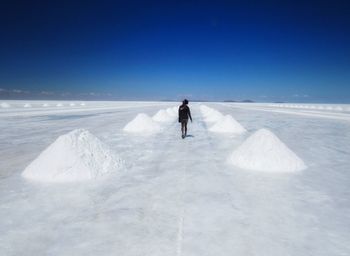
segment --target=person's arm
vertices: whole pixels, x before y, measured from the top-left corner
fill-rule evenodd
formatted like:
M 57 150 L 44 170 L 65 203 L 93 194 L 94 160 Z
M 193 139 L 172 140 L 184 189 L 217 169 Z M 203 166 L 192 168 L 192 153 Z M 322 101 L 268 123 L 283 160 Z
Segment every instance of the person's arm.
M 180 108 L 179 106 L 178 113 L 178 122 L 180 122 Z
M 190 108 L 188 108 L 188 115 L 192 123 L 192 118 L 190 110 Z

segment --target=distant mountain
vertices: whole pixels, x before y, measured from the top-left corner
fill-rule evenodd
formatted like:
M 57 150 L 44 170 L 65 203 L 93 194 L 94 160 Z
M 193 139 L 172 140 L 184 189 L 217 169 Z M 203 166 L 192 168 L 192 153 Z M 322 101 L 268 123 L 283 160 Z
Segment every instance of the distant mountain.
M 248 103 L 252 103 L 255 101 L 247 99 L 245 100 L 225 100 L 222 102 L 241 102 Z

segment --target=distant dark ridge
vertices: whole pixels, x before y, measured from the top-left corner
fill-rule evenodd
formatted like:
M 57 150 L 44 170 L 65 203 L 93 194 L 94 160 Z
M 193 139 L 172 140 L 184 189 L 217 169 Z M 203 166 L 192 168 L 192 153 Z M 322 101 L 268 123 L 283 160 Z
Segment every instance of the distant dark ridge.
M 254 101 L 249 99 L 245 99 L 247 100 L 225 100 L 222 102 L 235 102 L 250 103 L 254 103 Z

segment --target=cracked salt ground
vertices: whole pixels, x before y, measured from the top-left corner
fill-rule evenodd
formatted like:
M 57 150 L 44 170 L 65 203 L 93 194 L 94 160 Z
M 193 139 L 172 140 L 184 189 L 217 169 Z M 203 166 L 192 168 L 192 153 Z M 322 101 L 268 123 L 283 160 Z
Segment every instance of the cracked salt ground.
M 74 106 L 74 110 L 55 107 L 55 103 L 50 103 L 50 107 L 27 111 L 4 110 L 0 123 L 0 172 L 0 255 L 9 255 L 202 255 L 346 255 L 350 253 L 349 217 L 350 203 L 347 195 L 350 176 L 348 172 L 350 148 L 347 142 L 350 138 L 350 124 L 344 120 L 315 116 L 308 116 L 288 113 L 268 112 L 266 106 L 245 107 L 241 105 L 208 103 L 207 105 L 223 115 L 230 115 L 248 131 L 235 137 L 224 133 L 213 133 L 208 130 L 213 124 L 204 120 L 198 104 L 190 104 L 194 122 L 189 124 L 189 134 L 193 136 L 181 140 L 179 123 L 173 122 L 159 122 L 162 131 L 148 135 L 124 132 L 123 127 L 140 112 L 152 117 L 160 110 L 174 107 L 173 103 L 95 103 L 89 103 L 87 107 Z M 78 128 L 87 129 L 125 161 L 128 170 L 121 172 L 108 172 L 108 178 L 90 180 L 82 183 L 70 184 L 36 183 L 23 179 L 20 174 L 30 162 L 59 136 Z M 282 173 L 247 170 L 228 164 L 225 160 L 256 131 L 264 127 L 272 132 L 305 162 L 308 168 L 298 172 Z M 33 116 L 54 117 L 57 113 L 73 117 L 65 119 L 46 118 L 33 120 Z

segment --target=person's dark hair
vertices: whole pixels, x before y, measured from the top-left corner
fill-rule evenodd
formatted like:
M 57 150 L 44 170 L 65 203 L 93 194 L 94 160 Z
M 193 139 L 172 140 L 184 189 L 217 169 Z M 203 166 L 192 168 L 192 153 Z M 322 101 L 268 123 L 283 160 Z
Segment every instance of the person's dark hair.
M 183 102 L 183 104 L 187 105 L 189 103 L 187 99 L 184 99 Z

